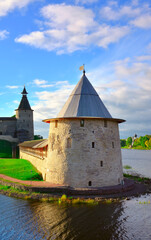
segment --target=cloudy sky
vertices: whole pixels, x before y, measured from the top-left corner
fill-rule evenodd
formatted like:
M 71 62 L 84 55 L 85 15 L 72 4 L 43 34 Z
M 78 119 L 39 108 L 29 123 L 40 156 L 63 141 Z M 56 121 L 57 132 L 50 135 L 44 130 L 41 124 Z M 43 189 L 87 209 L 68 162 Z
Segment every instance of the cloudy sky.
M 41 122 L 43 119 L 55 117 L 62 107 L 74 87 L 79 80 L 82 73 L 79 71 L 79 67 L 84 63 L 85 65 L 87 77 L 96 89 L 104 103 L 113 117 L 125 119 L 128 121 L 120 125 L 120 132 L 121 138 L 125 138 L 136 133 L 139 135 L 151 134 L 151 4 L 150 0 L 115 1 L 97 0 L 68 0 L 64 1 L 58 0 L 0 0 L 0 116 L 12 116 L 20 101 L 21 97 L 20 93 L 25 83 L 28 93 L 28 97 L 31 105 L 34 110 L 35 129 L 35 133 L 47 137 L 49 125 Z

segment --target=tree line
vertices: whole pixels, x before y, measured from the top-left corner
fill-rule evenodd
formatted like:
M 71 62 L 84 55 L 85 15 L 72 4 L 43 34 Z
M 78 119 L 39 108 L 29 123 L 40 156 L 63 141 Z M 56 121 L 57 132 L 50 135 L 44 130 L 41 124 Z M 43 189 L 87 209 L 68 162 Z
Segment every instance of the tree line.
M 146 149 L 151 150 L 151 135 L 146 135 L 144 136 L 140 136 L 139 138 L 135 137 L 137 138 L 133 137 L 129 137 L 126 139 L 122 139 L 120 140 L 121 146 L 122 148 L 126 148 L 141 149 Z

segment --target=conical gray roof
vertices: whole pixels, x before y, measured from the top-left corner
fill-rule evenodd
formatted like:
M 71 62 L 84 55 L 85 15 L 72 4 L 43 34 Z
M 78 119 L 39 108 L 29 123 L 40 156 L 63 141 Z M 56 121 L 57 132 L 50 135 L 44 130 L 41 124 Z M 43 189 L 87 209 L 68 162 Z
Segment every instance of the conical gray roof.
M 97 93 L 85 75 L 85 71 L 84 70 L 83 75 L 78 83 L 72 92 L 67 101 L 58 115 L 57 118 L 79 117 L 91 117 L 108 118 L 112 118 L 112 117 L 105 106 Z

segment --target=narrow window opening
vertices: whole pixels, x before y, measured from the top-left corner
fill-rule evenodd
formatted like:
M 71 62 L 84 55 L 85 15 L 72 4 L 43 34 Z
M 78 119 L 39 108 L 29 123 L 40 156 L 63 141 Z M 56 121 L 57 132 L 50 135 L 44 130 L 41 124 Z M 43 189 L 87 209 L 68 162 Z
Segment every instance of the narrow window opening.
M 71 138 L 67 138 L 67 148 L 71 148 L 72 141 Z
M 114 148 L 114 142 L 112 142 L 112 148 Z
M 107 122 L 108 121 L 104 120 L 104 127 L 107 127 Z
M 81 120 L 80 121 L 80 127 L 84 127 L 84 119 L 83 119 Z
M 58 126 L 58 120 L 56 120 L 55 123 L 55 128 L 59 127 Z
M 92 142 L 92 148 L 95 148 L 95 142 Z
M 103 161 L 100 161 L 100 166 L 103 167 Z
M 88 183 L 88 186 L 92 186 L 92 182 L 90 180 Z
M 2 135 L 2 132 L 0 132 L 0 135 Z

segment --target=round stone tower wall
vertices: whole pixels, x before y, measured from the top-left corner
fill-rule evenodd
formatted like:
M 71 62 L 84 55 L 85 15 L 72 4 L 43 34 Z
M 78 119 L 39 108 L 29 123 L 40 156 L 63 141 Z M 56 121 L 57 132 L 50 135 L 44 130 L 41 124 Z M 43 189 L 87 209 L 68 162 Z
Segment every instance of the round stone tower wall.
M 113 121 L 108 121 L 100 119 L 60 119 L 50 123 L 49 139 L 48 146 L 48 159 L 46 164 L 47 168 L 46 181 L 58 184 L 62 184 L 77 188 L 88 187 L 99 187 L 116 185 L 121 183 L 123 179 L 121 152 L 119 133 L 118 127 L 118 123 Z

